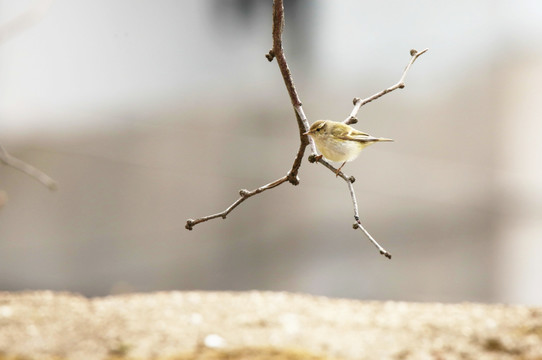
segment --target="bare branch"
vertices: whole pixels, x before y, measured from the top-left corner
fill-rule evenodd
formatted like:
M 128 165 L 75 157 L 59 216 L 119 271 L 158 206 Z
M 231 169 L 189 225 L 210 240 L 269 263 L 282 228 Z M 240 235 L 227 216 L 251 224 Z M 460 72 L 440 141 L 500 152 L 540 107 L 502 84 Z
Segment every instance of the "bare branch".
M 353 124 L 357 122 L 357 118 L 356 117 L 359 110 L 362 106 L 387 94 L 397 89 L 406 87 L 404 82 L 407 74 L 410 68 L 417 58 L 429 50 L 427 48 L 419 52 L 413 48 L 410 52 L 411 58 L 409 62 L 404 70 L 399 82 L 392 86 L 372 96 L 362 100 L 359 98 L 354 98 L 353 103 L 354 103 L 354 107 L 350 115 L 344 121 L 344 123 L 349 124 Z
M 290 70 L 288 66 L 282 44 L 282 34 L 284 27 L 284 11 L 283 0 L 274 0 L 273 5 L 273 28 L 272 32 L 273 46 L 267 57 L 270 62 L 275 57 L 276 60 L 295 111 L 296 119 L 298 126 L 300 141 L 300 145 L 288 176 L 288 181 L 294 185 L 300 184 L 297 175 L 304 155 L 305 149 L 310 140 L 308 135 L 303 135 L 310 127 L 303 110 L 301 101 L 297 93 Z
M 242 190 L 240 193 L 241 197 L 223 212 L 193 220 L 194 219 L 188 219 L 185 227 L 189 230 L 192 230 L 193 226 L 209 220 L 221 217 L 225 219 L 228 214 L 240 204 L 247 199 L 266 190 L 276 187 L 287 181 L 294 185 L 299 185 L 299 179 L 298 174 L 304 155 L 306 146 L 310 143 L 314 151 L 317 151 L 314 145 L 309 139 L 309 135 L 303 135 L 309 128 L 308 121 L 304 113 L 300 99 L 296 91 L 292 76 L 288 66 L 282 45 L 282 34 L 284 26 L 284 11 L 283 0 L 275 0 L 273 4 L 273 27 L 272 31 L 273 47 L 266 56 L 269 62 L 276 59 L 278 65 L 293 106 L 299 130 L 300 144 L 298 151 L 294 159 L 292 166 L 287 175 L 271 183 L 258 188 L 252 191 Z
M 34 178 L 40 182 L 51 190 L 57 190 L 57 184 L 54 180 L 44 173 L 36 168 L 16 158 L 7 152 L 4 147 L 0 143 L 0 162 L 19 170 Z
M 356 198 L 353 186 L 352 181 L 346 181 L 349 189 L 353 204 L 354 210 L 354 217 L 357 222 L 353 225 L 354 229 L 360 228 L 372 243 L 376 246 L 380 253 L 389 259 L 391 259 L 391 254 L 382 247 L 371 235 L 362 225 L 360 220 L 358 207 Z

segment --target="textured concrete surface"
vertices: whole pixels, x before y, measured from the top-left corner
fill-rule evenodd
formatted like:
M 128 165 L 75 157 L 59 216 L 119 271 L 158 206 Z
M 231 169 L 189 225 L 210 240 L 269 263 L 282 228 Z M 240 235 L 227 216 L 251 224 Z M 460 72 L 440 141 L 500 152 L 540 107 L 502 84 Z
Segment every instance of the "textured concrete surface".
M 497 305 L 382 302 L 365 302 L 286 293 L 171 292 L 114 296 L 89 299 L 75 294 L 47 292 L 0 293 L 0 359 L 31 358 L 82 359 L 125 358 L 234 359 L 510 359 L 542 359 L 542 308 Z

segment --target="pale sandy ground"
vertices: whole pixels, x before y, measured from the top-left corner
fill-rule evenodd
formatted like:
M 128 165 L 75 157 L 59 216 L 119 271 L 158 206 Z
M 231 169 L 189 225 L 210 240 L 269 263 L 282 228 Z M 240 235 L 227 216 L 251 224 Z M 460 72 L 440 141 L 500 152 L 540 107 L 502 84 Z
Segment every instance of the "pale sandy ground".
M 364 302 L 286 293 L 247 292 L 243 293 L 175 292 L 124 295 L 89 299 L 75 294 L 47 292 L 0 293 L 0 359 L 32 359 L 36 358 L 79 359 L 126 358 L 135 359 L 164 358 L 191 359 L 542 359 L 542 308 L 497 305 L 382 302 Z

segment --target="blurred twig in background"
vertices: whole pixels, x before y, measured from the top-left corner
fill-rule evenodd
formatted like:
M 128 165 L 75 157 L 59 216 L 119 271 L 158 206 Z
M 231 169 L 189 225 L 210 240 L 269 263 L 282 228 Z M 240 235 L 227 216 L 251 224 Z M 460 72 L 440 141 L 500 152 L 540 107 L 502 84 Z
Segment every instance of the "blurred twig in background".
M 385 257 L 391 259 L 391 254 L 380 245 L 361 224 L 357 202 L 353 186 L 355 178 L 347 175 L 335 168 L 328 162 L 318 155 L 314 142 L 306 133 L 309 129 L 309 123 L 303 110 L 301 101 L 297 93 L 290 70 L 288 66 L 282 45 L 282 34 L 284 26 L 284 11 L 283 0 L 273 0 L 273 28 L 272 32 L 273 46 L 266 57 L 270 62 L 276 59 L 292 104 L 294 108 L 300 136 L 300 146 L 291 168 L 287 175 L 251 191 L 243 189 L 239 191 L 240 198 L 222 212 L 196 219 L 188 219 L 185 228 L 191 231 L 196 224 L 220 217 L 224 219 L 242 202 L 255 195 L 278 186 L 287 181 L 294 185 L 299 185 L 298 172 L 303 158 L 306 146 L 310 144 L 311 152 L 309 163 L 317 162 L 323 165 L 346 182 L 353 202 L 355 223 L 352 228 L 361 230 Z M 347 124 L 352 124 L 357 122 L 356 116 L 361 106 L 379 98 L 384 95 L 397 89 L 406 87 L 404 83 L 408 71 L 417 58 L 429 49 L 425 49 L 419 52 L 415 50 L 410 51 L 411 59 L 404 71 L 398 83 L 366 99 L 354 98 L 354 107 L 350 115 L 343 121 Z
M 12 19 L 4 24 L 0 25 L 0 44 L 5 42 L 36 24 L 45 14 L 52 4 L 54 0 L 46 0 L 42 1 L 37 1 L 23 13 Z M 54 180 L 44 173 L 36 168 L 16 158 L 8 153 L 4 147 L 0 143 L 0 162 L 12 167 L 23 172 L 39 181 L 53 191 L 57 188 L 57 184 Z
M 21 33 L 27 29 L 33 26 L 42 19 L 55 0 L 37 0 L 24 12 L 16 17 L 1 25 L 0 26 L 0 44 L 1 44 Z
M 20 160 L 9 154 L 0 143 L 0 162 L 19 170 L 34 178 L 46 186 L 51 190 L 57 190 L 57 185 L 56 181 L 38 169 Z

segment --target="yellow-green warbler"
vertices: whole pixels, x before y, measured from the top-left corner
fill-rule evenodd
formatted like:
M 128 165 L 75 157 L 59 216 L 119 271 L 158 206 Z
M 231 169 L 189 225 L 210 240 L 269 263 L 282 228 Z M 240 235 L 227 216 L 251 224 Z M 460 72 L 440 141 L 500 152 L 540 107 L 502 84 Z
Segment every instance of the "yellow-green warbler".
M 336 162 L 344 162 L 336 171 L 337 177 L 342 168 L 348 161 L 352 161 L 358 156 L 362 149 L 371 144 L 382 141 L 393 141 L 392 139 L 384 138 L 377 138 L 359 131 L 344 123 L 327 120 L 317 120 L 311 126 L 309 131 L 303 134 L 312 137 L 319 152 L 328 160 Z

